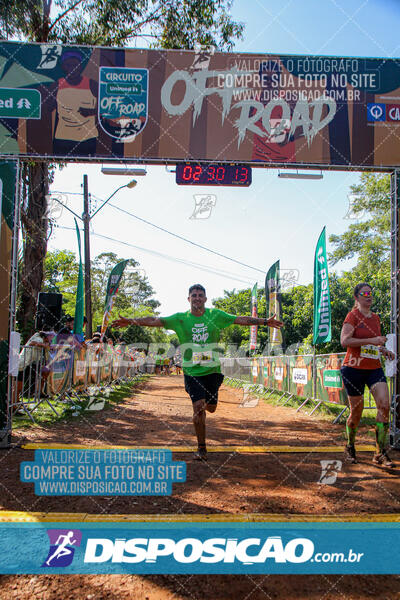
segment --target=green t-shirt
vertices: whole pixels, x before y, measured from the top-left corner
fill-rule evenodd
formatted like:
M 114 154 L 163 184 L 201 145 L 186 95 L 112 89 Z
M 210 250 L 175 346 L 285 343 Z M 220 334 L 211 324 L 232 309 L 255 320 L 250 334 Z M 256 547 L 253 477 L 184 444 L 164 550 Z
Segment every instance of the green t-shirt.
M 236 318 L 236 315 L 229 314 L 218 309 L 205 309 L 203 316 L 195 316 L 190 311 L 183 313 L 177 313 L 167 317 L 162 317 L 161 320 L 165 328 L 175 331 L 179 339 L 182 357 L 182 367 L 185 374 L 193 376 L 201 376 L 221 372 L 219 357 L 219 352 L 217 349 L 221 330 L 232 324 Z

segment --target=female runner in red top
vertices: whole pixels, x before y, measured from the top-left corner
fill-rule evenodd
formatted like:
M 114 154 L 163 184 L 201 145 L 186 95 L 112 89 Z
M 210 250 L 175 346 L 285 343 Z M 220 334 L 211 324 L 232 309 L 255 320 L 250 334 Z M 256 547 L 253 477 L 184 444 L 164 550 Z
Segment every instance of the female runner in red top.
M 348 443 L 345 449 L 346 458 L 349 462 L 356 463 L 355 438 L 364 407 L 364 395 L 365 383 L 369 388 L 374 398 L 377 407 L 376 428 L 376 452 L 373 458 L 375 464 L 386 467 L 395 467 L 386 450 L 386 440 L 389 424 L 389 392 L 385 376 L 380 361 L 380 354 L 390 360 L 395 358 L 394 354 L 385 348 L 387 338 L 381 335 L 380 319 L 378 315 L 371 312 L 372 296 L 372 287 L 365 283 L 359 283 L 354 290 L 355 304 L 352 311 L 345 318 L 341 333 L 341 344 L 348 349 L 341 370 L 343 383 L 348 395 L 350 407 L 350 414 L 347 420 L 346 427 Z

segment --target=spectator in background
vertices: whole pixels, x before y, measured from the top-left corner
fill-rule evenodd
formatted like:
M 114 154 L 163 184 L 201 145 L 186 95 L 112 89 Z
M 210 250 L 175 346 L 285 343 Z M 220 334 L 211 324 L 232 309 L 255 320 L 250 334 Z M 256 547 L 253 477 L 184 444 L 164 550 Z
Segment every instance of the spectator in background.
M 22 349 L 19 355 L 19 368 L 17 389 L 19 396 L 22 392 L 29 397 L 35 396 L 36 383 L 39 377 L 43 374 L 45 380 L 49 373 L 49 369 L 46 370 L 45 365 L 48 359 L 48 352 L 51 341 L 55 335 L 55 331 L 46 331 L 42 330 L 33 334 Z
M 62 343 L 63 338 L 60 336 L 71 336 L 73 332 L 74 323 L 74 319 L 71 315 L 66 315 L 64 321 L 64 326 L 58 331 L 57 335 L 57 339 L 56 343 Z
M 83 347 L 87 347 L 82 334 L 73 334 L 74 324 L 74 316 L 66 315 L 64 322 L 64 326 L 60 329 L 53 341 L 54 344 L 59 345 L 67 345 L 71 346 L 75 350 L 79 350 Z
M 94 344 L 98 344 L 101 343 L 101 333 L 96 331 L 93 335 L 91 340 L 88 340 L 88 343 Z

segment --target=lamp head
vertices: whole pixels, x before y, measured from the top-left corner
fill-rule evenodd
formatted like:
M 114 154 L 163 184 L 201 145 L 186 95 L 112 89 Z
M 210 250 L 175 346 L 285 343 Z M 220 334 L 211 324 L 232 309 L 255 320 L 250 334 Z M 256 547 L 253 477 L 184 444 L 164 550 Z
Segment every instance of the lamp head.
M 127 185 L 127 187 L 131 189 L 132 188 L 133 188 L 137 185 L 137 181 L 135 180 L 131 180 Z

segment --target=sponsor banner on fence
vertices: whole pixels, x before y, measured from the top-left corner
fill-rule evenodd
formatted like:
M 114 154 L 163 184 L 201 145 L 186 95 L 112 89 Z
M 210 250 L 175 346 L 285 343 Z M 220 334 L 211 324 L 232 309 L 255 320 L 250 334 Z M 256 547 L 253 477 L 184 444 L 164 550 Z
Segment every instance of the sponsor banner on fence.
M 316 397 L 320 400 L 343 405 L 347 405 L 347 395 L 343 385 L 340 369 L 345 356 L 344 352 L 339 354 L 319 355 L 316 356 Z
M 251 368 L 252 382 L 254 383 L 258 383 L 259 377 L 260 368 L 259 359 L 257 358 L 253 358 L 251 364 Z
M 273 387 L 277 388 L 280 391 L 288 391 L 289 382 L 288 379 L 288 374 L 287 361 L 286 357 L 271 357 L 271 368 L 273 375 L 274 383 Z
M 344 388 L 340 369 L 346 353 L 338 354 L 287 356 L 275 356 L 252 358 L 251 367 L 246 368 L 238 364 L 235 358 L 227 359 L 232 362 L 227 365 L 227 360 L 222 361 L 224 374 L 230 377 L 236 377 L 243 380 L 261 384 L 267 389 L 275 389 L 279 391 L 287 391 L 301 398 L 311 398 L 343 405 L 347 405 L 347 395 Z M 313 364 L 315 359 L 315 371 Z
M 206 66 L 201 59 L 203 51 L 107 48 L 3 41 L 0 45 L 0 118 L 0 146 L 2 155 L 75 157 L 117 160 L 174 161 L 220 161 L 222 155 L 225 161 L 250 164 L 301 164 L 371 167 L 396 167 L 400 162 L 400 146 L 398 142 L 400 123 L 400 65 L 396 59 L 223 53 L 210 53 Z
M 79 390 L 80 389 L 85 389 L 87 382 L 87 374 L 86 351 L 83 347 L 79 350 L 76 350 L 74 356 L 74 365 L 72 382 L 74 387 Z
M 312 355 L 307 356 L 293 356 L 287 357 L 290 369 L 289 388 L 290 392 L 300 397 L 307 397 L 311 398 L 313 395 L 313 388 Z
M 0 523 L 0 572 L 4 574 L 28 573 L 45 575 L 82 573 L 95 574 L 129 573 L 138 574 L 275 574 L 400 574 L 400 523 L 281 522 L 261 523 L 205 523 L 201 522 L 175 523 L 123 522 L 93 523 L 79 522 L 69 523 Z
M 268 358 L 263 358 L 263 384 L 265 388 L 273 388 L 274 386 L 274 379 L 272 367 L 272 361 Z

